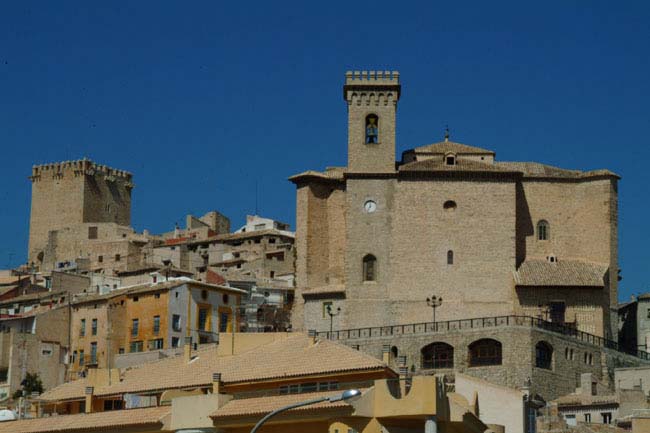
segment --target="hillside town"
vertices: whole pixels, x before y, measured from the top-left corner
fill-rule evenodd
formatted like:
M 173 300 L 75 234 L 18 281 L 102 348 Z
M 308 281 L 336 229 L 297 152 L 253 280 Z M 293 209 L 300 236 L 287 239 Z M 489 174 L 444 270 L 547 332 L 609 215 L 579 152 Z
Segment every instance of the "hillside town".
M 448 130 L 397 155 L 396 132 L 398 105 L 402 98 L 402 78 L 397 71 L 349 71 L 342 76 L 348 135 L 346 167 L 328 166 L 330 160 L 288 178 L 296 193 L 285 202 L 296 211 L 295 228 L 268 215 L 227 215 L 209 206 L 203 215 L 187 215 L 184 227 L 170 222 L 168 232 L 135 231 L 131 198 L 138 174 L 85 158 L 25 167 L 32 188 L 26 263 L 0 272 L 0 414 L 0 433 L 80 432 L 249 432 L 269 413 L 279 411 L 260 428 L 260 432 L 400 433 L 405 432 L 529 433 L 650 432 L 650 293 L 619 303 L 619 174 L 599 166 L 586 171 L 556 167 L 540 162 L 503 161 L 497 158 L 497 150 L 458 142 Z M 242 227 L 232 226 L 231 219 L 246 220 Z

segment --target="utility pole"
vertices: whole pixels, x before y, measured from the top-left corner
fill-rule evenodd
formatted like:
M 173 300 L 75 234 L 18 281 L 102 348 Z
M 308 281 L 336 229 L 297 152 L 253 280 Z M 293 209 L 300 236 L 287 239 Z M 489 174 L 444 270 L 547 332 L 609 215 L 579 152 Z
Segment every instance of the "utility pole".
M 339 315 L 341 311 L 340 307 L 337 308 L 336 313 L 332 312 L 332 308 L 330 304 L 327 307 L 327 314 L 329 315 L 330 319 L 330 333 L 329 337 L 331 338 L 331 336 L 333 332 L 333 319 L 334 317 Z

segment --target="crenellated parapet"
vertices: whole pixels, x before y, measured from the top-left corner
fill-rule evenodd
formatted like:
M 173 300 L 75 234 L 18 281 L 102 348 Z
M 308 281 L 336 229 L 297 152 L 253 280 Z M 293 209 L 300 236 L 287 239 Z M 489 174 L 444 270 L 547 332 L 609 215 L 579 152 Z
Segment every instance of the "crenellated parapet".
M 101 178 L 109 182 L 115 182 L 119 181 L 124 182 L 126 187 L 132 188 L 134 186 L 132 182 L 132 173 L 96 163 L 85 158 L 80 160 L 74 160 L 36 165 L 32 166 L 32 174 L 29 178 L 33 182 L 52 179 L 61 179 L 69 177 L 94 176 Z
M 375 106 L 395 104 L 399 98 L 401 90 L 401 86 L 399 82 L 399 71 L 347 71 L 344 88 L 344 99 L 351 105 L 370 105 Z

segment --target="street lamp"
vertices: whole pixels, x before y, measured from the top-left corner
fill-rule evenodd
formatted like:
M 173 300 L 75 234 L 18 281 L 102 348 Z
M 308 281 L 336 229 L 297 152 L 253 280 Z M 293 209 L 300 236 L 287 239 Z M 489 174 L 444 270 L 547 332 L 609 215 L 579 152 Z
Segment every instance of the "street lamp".
M 262 425 L 271 418 L 280 413 L 291 409 L 311 405 L 325 401 L 334 402 L 350 400 L 360 396 L 361 392 L 356 389 L 349 389 L 340 394 L 327 397 L 321 397 L 285 406 L 271 412 L 262 418 L 253 428 L 250 433 L 256 433 Z
M 332 312 L 332 308 L 331 305 L 327 305 L 327 314 L 329 315 L 330 319 L 330 339 L 333 331 L 333 319 L 334 317 L 339 315 L 341 311 L 340 307 L 337 308 L 336 313 Z
M 431 298 L 426 298 L 427 306 L 432 308 L 433 312 L 433 321 L 435 327 L 436 325 L 436 308 L 440 306 L 441 306 L 442 302 L 443 301 L 441 297 L 432 296 Z

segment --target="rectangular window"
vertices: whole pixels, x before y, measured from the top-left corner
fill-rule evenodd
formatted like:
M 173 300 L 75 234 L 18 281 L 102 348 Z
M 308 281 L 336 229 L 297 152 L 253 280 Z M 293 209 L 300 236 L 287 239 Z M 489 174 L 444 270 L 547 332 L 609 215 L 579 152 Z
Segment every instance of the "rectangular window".
M 88 239 L 97 239 L 98 237 L 98 227 L 94 226 L 90 226 L 89 228 L 88 226 Z
M 85 319 L 81 319 L 80 327 L 80 331 L 79 334 L 81 337 L 85 336 L 85 329 L 86 321 Z
M 568 414 L 564 415 L 566 422 L 568 426 L 575 426 L 577 425 L 576 416 L 575 414 Z
M 77 351 L 75 351 L 77 350 L 73 351 L 71 363 L 73 364 L 76 363 L 77 357 Z
M 182 331 L 181 330 L 181 319 L 180 315 L 174 314 L 172 317 L 172 327 L 173 331 L 178 332 Z
M 91 364 L 97 364 L 97 344 L 96 342 L 92 342 L 91 345 L 91 361 L 90 359 Z
M 328 315 L 328 306 L 330 310 L 334 304 L 330 301 L 327 301 L 322 303 L 322 318 L 326 318 Z
M 230 320 L 230 314 L 226 312 L 221 312 L 220 315 L 219 331 L 222 332 L 227 332 Z
M 120 347 L 118 351 L 119 354 L 123 354 L 125 353 L 125 349 L 122 347 Z
M 209 308 L 204 307 L 200 307 L 198 312 L 198 316 L 197 327 L 198 329 L 203 331 L 208 330 L 208 326 Z
M 84 350 L 80 350 L 79 353 L 79 366 L 83 366 L 84 364 Z
M 601 413 L 602 421 L 603 424 L 611 424 L 612 418 L 612 414 L 611 412 L 607 412 L 605 413 Z
M 180 338 L 178 337 L 172 337 L 172 346 L 173 348 L 177 348 L 180 347 Z
M 103 262 L 103 255 L 99 255 L 98 258 L 98 262 L 101 263 Z
M 118 262 L 121 260 L 121 255 L 119 254 L 115 254 L 115 261 Z
M 91 334 L 94 336 L 98 335 L 97 334 L 97 319 L 95 318 L 93 318 L 91 322 Z
M 156 335 L 158 335 L 160 331 L 160 316 L 156 315 L 158 316 L 154 316 L 153 321 L 153 333 Z
M 159 339 L 151 340 L 149 344 L 150 346 L 150 350 L 159 350 L 163 349 L 164 343 L 162 338 Z
M 134 337 L 138 335 L 139 331 L 139 319 L 132 319 L 132 324 L 131 335 Z
M 587 414 L 584 414 L 585 423 L 591 423 L 591 414 L 589 413 L 585 413 Z
M 143 342 L 141 341 L 134 341 L 130 343 L 130 353 L 135 353 L 144 351 L 143 350 Z
M 647 311 L 647 318 L 650 318 L 650 308 L 648 308 Z

